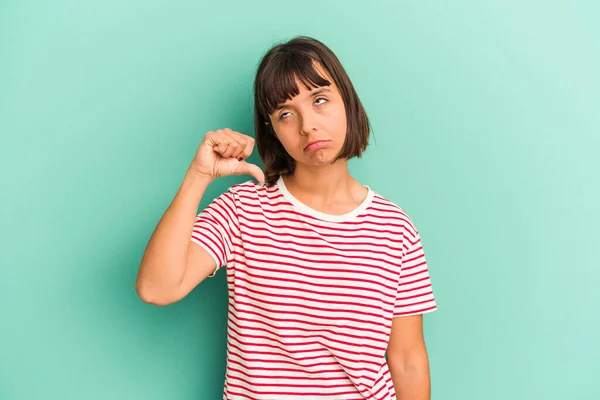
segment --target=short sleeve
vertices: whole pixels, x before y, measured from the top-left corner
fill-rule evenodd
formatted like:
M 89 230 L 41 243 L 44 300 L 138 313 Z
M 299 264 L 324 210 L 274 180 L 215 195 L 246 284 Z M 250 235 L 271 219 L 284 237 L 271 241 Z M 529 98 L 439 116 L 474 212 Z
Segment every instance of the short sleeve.
M 222 267 L 226 265 L 232 254 L 235 237 L 239 236 L 239 223 L 234 200 L 236 195 L 229 190 L 216 198 L 196 216 L 191 236 L 191 241 L 203 247 L 212 257 L 216 264 L 216 268 L 208 277 L 214 277 L 217 271 Z
M 405 250 L 402 260 L 401 267 L 394 310 L 394 317 L 398 317 L 428 313 L 437 310 L 437 307 L 432 288 L 431 280 L 425 255 L 419 233 L 416 230 L 414 235 L 405 236 Z

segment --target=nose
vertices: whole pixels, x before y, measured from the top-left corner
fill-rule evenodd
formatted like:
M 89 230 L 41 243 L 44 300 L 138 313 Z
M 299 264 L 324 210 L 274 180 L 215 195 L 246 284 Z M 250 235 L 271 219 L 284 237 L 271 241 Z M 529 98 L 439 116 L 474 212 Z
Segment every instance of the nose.
M 315 113 L 310 111 L 307 111 L 301 114 L 301 135 L 308 135 L 317 130 L 317 119 Z

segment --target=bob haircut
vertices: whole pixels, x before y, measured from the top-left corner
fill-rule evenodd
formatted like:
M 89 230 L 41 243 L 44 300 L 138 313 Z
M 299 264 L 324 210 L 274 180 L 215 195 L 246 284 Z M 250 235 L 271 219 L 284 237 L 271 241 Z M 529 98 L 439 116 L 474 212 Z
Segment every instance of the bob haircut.
M 254 84 L 254 120 L 257 148 L 265 170 L 265 182 L 267 186 L 273 186 L 281 175 L 285 176 L 294 173 L 295 161 L 286 151 L 275 135 L 269 116 L 279 105 L 300 93 L 295 81 L 296 76 L 308 89 L 331 85 L 330 81 L 318 73 L 314 67 L 314 62 L 318 62 L 336 84 L 341 94 L 345 108 L 347 123 L 347 130 L 344 145 L 334 161 L 359 157 L 367 147 L 371 128 L 367 115 L 347 74 L 337 57 L 328 47 L 318 40 L 305 36 L 297 36 L 287 42 L 275 45 L 263 56 L 257 71 Z

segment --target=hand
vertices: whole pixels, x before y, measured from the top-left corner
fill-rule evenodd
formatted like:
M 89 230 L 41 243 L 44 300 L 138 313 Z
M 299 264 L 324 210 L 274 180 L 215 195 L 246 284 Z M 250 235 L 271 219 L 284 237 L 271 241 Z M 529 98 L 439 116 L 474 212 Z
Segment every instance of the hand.
M 247 174 L 253 176 L 261 185 L 265 179 L 263 171 L 256 165 L 248 163 L 244 160 L 251 155 L 255 142 L 252 137 L 234 131 L 228 128 L 207 132 L 195 155 L 192 165 L 196 173 L 208 177 L 212 179 L 223 176 Z

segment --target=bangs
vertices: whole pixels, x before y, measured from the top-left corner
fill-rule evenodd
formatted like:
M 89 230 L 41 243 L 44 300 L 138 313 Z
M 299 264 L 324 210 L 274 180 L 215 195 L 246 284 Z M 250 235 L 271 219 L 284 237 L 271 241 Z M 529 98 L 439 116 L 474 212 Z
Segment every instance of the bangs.
M 309 90 L 319 87 L 328 86 L 332 83 L 320 74 L 315 68 L 314 63 L 318 61 L 305 54 L 293 53 L 281 54 L 270 62 L 257 82 L 256 93 L 257 108 L 261 115 L 268 120 L 270 114 L 280 105 L 291 99 L 300 93 L 300 92 L 295 80 L 296 76 Z

